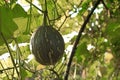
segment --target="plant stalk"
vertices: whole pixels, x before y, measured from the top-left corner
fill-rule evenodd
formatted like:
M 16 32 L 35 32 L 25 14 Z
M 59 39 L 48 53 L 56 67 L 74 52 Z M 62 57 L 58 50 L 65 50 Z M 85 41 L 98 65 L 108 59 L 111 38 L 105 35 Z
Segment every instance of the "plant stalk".
M 0 34 L 2 38 L 5 43 L 5 45 L 6 45 L 8 50 L 10 54 L 11 60 L 12 62 L 14 67 L 15 67 L 18 77 L 19 77 L 19 72 L 16 66 L 16 64 L 12 55 L 11 51 L 5 38 L 2 32 L 0 32 Z
M 89 21 L 89 20 L 93 13 L 95 9 L 96 9 L 99 4 L 101 0 L 97 0 L 97 1 L 94 6 L 90 13 L 88 15 L 81 28 L 80 29 L 77 37 L 74 45 L 73 46 L 73 47 L 70 57 L 69 61 L 67 65 L 67 68 L 65 73 L 64 80 L 68 80 L 69 73 L 72 61 L 75 54 L 76 48 L 77 50 L 77 45 L 78 45 L 80 38 L 81 40 L 82 32 L 84 32 L 84 31 L 86 27 L 86 25 Z

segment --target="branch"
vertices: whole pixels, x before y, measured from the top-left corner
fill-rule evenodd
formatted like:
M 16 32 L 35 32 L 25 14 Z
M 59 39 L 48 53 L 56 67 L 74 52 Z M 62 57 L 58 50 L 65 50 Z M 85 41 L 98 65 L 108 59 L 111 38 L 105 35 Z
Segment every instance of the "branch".
M 81 28 L 79 31 L 79 32 L 74 45 L 71 53 L 69 61 L 67 65 L 67 68 L 65 74 L 64 80 L 68 80 L 68 79 L 70 68 L 72 61 L 73 58 L 76 50 L 77 48 L 77 46 L 82 35 L 82 31 L 83 32 L 85 28 L 87 23 L 88 23 L 90 18 L 92 15 L 94 11 L 97 7 L 99 4 L 101 0 L 97 0 L 97 1 L 94 6 L 90 13 L 88 15 Z
M 28 0 L 24 0 L 33 6 L 41 12 L 44 13 L 44 11 L 39 8 Z
M 61 28 L 66 21 L 67 20 L 67 16 L 65 12 L 62 7 L 58 4 L 57 4 L 60 9 L 61 9 L 65 16 L 65 18 L 61 25 L 59 26 L 58 30 L 59 32 Z
M 16 66 L 16 64 L 12 55 L 11 51 L 9 47 L 6 39 L 5 38 L 5 37 L 1 31 L 0 34 L 0 35 L 5 43 L 6 46 L 10 54 L 11 60 L 13 64 L 13 66 L 14 66 L 17 73 L 18 77 L 20 76 L 19 72 Z
M 9 80 L 9 78 L 8 73 L 5 71 L 4 72 L 6 75 Z M 4 69 L 4 67 L 2 63 L 1 62 L 0 60 L 0 64 L 3 69 Z M 1 71 L 0 69 L 0 74 L 3 73 L 2 69 Z
M 101 2 L 104 6 L 105 8 L 108 12 L 108 17 L 111 17 L 110 11 L 106 4 L 105 4 L 104 0 L 101 0 Z
M 14 69 L 16 67 L 7 67 L 9 68 L 4 68 L 0 70 L 0 73 L 3 73 L 4 71 Z M 20 66 L 15 66 L 18 67 Z M 1 61 L 0 63 L 1 65 Z
M 104 1 L 105 0 L 101 0 L 102 3 L 106 9 L 107 10 L 109 10 L 107 6 Z
M 51 71 L 58 77 L 56 78 L 59 78 L 59 74 L 53 69 L 48 69 Z

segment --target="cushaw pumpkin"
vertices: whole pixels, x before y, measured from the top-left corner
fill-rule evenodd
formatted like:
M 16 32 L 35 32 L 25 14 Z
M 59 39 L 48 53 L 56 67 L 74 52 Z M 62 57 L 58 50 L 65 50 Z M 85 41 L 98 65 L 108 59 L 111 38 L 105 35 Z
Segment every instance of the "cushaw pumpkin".
M 46 26 L 42 25 L 44 26 L 40 26 L 35 32 L 32 36 L 31 41 L 32 48 L 32 52 L 35 57 L 36 61 L 43 65 L 53 65 L 59 61 L 62 57 L 64 52 L 65 44 L 64 46 L 64 41 L 61 35 L 56 29 L 51 26 Z

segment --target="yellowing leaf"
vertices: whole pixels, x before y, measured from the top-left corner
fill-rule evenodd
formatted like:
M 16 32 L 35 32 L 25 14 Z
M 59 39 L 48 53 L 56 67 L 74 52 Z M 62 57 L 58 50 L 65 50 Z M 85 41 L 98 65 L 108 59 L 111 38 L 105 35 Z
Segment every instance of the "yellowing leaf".
M 105 63 L 110 63 L 110 62 L 113 57 L 112 53 L 108 52 L 105 52 L 104 57 Z

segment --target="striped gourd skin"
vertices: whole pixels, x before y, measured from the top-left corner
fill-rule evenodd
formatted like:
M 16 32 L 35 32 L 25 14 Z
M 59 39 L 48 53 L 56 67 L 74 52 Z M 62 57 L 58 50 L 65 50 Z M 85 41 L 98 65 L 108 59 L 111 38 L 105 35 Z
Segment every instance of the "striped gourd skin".
M 60 33 L 51 26 L 40 26 L 34 34 L 32 39 L 31 41 L 32 49 L 32 53 L 34 54 L 36 61 L 37 61 L 41 64 L 46 65 L 52 65 L 56 63 L 63 55 L 65 46 L 64 45 L 64 41 Z

